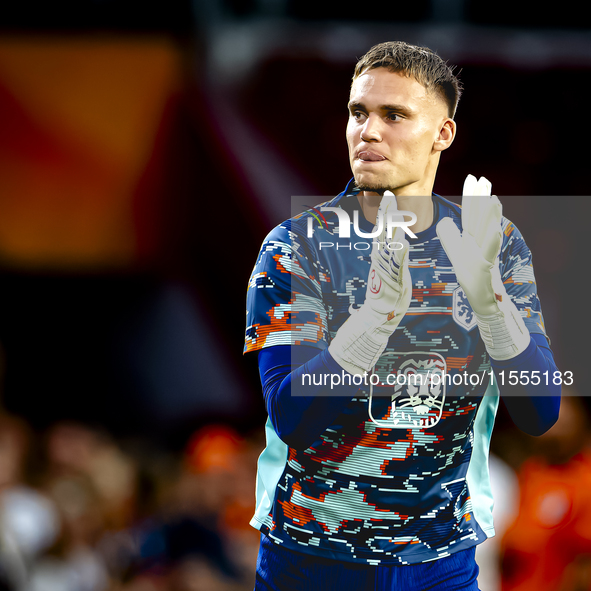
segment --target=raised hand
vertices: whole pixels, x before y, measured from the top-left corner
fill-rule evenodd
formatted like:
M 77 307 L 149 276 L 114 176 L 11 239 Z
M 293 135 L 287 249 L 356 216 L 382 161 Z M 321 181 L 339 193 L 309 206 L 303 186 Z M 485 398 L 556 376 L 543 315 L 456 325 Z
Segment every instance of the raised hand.
M 370 270 L 368 276 L 365 302 L 340 328 L 329 346 L 329 351 L 335 360 L 346 370 L 354 374 L 362 374 L 372 369 L 384 350 L 390 337 L 408 310 L 412 293 L 412 282 L 408 265 L 409 244 L 405 238 L 402 228 L 398 227 L 391 238 L 388 237 L 388 216 L 395 220 L 398 210 L 395 196 L 389 191 L 385 191 L 378 214 L 383 216 L 383 230 L 373 245 Z
M 498 360 L 511 359 L 526 349 L 530 341 L 529 331 L 515 306 L 507 293 L 501 278 L 499 267 L 499 255 L 502 243 L 502 234 L 501 223 L 502 207 L 497 197 L 491 195 L 491 183 L 483 177 L 478 180 L 469 174 L 464 184 L 462 203 L 462 233 L 450 218 L 444 218 L 437 225 L 437 234 L 454 269 L 457 279 L 475 313 L 481 336 L 491 357 Z

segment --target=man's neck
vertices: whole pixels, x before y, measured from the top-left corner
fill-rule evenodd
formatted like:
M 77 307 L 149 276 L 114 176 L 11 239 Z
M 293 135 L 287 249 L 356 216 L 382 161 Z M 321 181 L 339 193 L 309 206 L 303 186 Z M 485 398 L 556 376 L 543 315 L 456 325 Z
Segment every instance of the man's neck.
M 410 229 L 415 233 L 423 231 L 427 229 L 433 224 L 434 210 L 432 197 L 422 196 L 397 196 L 398 209 L 400 210 L 413 212 L 417 217 L 417 222 Z M 378 209 L 382 198 L 382 196 L 376 193 L 366 192 L 360 192 L 357 197 L 365 218 L 372 224 L 376 223 Z

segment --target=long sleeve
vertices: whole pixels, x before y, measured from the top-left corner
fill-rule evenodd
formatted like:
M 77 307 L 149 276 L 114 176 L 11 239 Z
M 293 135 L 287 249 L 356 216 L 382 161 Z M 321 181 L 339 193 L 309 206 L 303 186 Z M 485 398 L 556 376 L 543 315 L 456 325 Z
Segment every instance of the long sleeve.
M 318 349 L 306 346 L 275 346 L 264 349 L 259 352 L 258 362 L 266 408 L 272 423 L 279 437 L 291 447 L 298 449 L 306 449 L 314 443 L 359 390 L 359 386 L 353 383 L 352 376 L 341 368 L 326 350 L 318 354 Z M 338 378 L 340 384 L 334 384 Z
M 498 379 L 500 390 L 503 399 L 513 421 L 521 430 L 531 435 L 542 435 L 557 421 L 560 407 L 561 388 L 560 384 L 555 384 L 553 379 L 549 379 L 547 384 L 544 380 L 538 385 L 527 384 L 509 385 L 506 377 L 510 371 L 523 372 L 527 376 L 531 377 L 533 372 L 537 372 L 541 375 L 548 371 L 548 376 L 552 376 L 557 369 L 552 352 L 545 337 L 540 334 L 532 334 L 530 344 L 527 349 L 515 358 L 505 361 L 496 361 L 491 358 L 491 364 L 498 377 L 501 370 L 505 372 L 504 384 Z

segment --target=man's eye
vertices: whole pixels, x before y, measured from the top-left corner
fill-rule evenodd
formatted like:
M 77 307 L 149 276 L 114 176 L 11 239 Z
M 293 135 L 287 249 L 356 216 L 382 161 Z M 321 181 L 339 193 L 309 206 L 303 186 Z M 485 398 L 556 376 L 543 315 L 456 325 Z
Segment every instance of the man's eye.
M 357 120 L 363 119 L 365 115 L 363 112 L 359 111 L 353 111 L 352 113 L 352 117 Z
M 397 121 L 401 118 L 399 114 L 397 113 L 392 112 L 387 115 L 387 118 L 391 120 L 392 121 Z

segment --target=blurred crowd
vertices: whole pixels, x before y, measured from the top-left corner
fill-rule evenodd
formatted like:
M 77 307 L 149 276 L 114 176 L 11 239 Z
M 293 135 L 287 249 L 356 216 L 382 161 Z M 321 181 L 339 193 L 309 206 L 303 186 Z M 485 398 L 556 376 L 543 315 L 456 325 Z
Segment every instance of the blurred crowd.
M 491 455 L 490 468 L 495 504 L 493 511 L 496 535 L 477 548 L 477 557 L 481 570 L 479 581 L 481 591 L 591 591 L 591 445 L 588 401 L 581 398 L 573 388 L 564 386 L 559 420 L 547 433 L 539 437 L 526 436 L 515 430 L 506 431 L 496 441 L 496 454 Z
M 71 421 L 56 422 L 43 432 L 36 432 L 20 417 L 0 413 L 0 591 L 252 591 L 259 535 L 248 523 L 254 511 L 254 484 L 257 458 L 264 445 L 262 429 L 247 436 L 224 424 L 211 424 L 194 431 L 181 450 L 170 451 L 145 438 L 116 439 L 101 428 Z M 573 390 L 565 389 L 559 422 L 545 435 L 538 438 L 521 435 L 515 430 L 505 430 L 496 438 L 490 466 L 495 499 L 496 536 L 478 547 L 477 558 L 481 568 L 480 591 L 591 591 L 591 455 L 588 408 Z
M 189 440 L 181 453 L 158 449 L 153 443 L 138 440 L 116 441 L 103 430 L 74 422 L 58 422 L 42 433 L 34 433 L 25 422 L 15 416 L 1 415 L 0 423 L 0 591 L 233 591 L 252 590 L 259 534 L 247 524 L 254 510 L 254 476 L 262 442 L 255 437 L 246 438 L 225 425 L 211 425 L 197 431 Z

